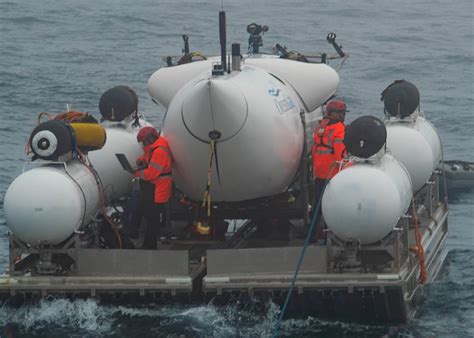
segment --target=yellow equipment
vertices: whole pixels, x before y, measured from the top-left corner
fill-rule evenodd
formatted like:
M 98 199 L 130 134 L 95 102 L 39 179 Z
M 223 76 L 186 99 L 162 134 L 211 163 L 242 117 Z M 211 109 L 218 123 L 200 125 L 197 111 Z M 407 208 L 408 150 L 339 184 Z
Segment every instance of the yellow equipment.
M 106 141 L 106 131 L 101 125 L 93 123 L 70 123 L 70 125 L 74 130 L 77 146 L 83 151 L 90 151 L 100 149 L 103 147 Z

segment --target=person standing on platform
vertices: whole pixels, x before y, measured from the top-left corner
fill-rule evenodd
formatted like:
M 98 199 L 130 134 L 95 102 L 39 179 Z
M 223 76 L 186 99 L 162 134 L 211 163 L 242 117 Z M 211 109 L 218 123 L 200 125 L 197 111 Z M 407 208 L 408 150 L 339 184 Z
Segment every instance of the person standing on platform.
M 336 99 L 329 102 L 326 106 L 323 117 L 320 121 L 315 130 L 314 137 L 314 143 L 312 149 L 312 153 L 314 184 L 314 201 L 312 207 L 313 213 L 319 201 L 323 194 L 326 181 L 335 176 L 339 171 L 339 166 L 337 162 L 342 160 L 346 153 L 344 144 L 345 126 L 344 122 L 347 109 L 345 102 L 341 100 Z M 315 225 L 318 226 L 321 216 L 321 207 L 319 207 L 316 216 Z
M 171 154 L 167 140 L 153 127 L 147 126 L 140 129 L 137 135 L 137 141 L 142 145 L 144 152 L 143 156 L 139 157 L 137 161 L 138 166 L 142 168 L 135 172 L 135 176 L 140 178 L 140 206 L 141 212 L 147 221 L 147 226 L 143 245 L 141 249 L 156 249 L 158 237 L 163 228 L 165 227 L 166 209 L 167 204 L 171 196 L 172 190 L 171 168 L 172 162 Z

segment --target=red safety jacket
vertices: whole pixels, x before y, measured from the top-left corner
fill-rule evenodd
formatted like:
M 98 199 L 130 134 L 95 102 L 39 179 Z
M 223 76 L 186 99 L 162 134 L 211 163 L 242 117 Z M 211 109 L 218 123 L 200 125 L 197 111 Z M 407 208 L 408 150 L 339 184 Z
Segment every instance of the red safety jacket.
M 137 160 L 143 160 L 147 166 L 145 169 L 140 170 L 135 173 L 135 176 L 150 182 L 155 185 L 154 203 L 165 203 L 170 199 L 172 190 L 171 166 L 172 164 L 171 154 L 167 140 L 161 135 L 155 142 L 150 145 L 144 147 L 144 155 L 138 158 Z
M 316 128 L 314 136 L 314 143 L 312 147 L 313 171 L 314 178 L 330 179 L 339 172 L 339 166 L 335 161 L 341 161 L 345 154 L 345 147 L 343 141 L 344 140 L 345 126 L 343 122 L 334 120 L 327 118 L 323 118 Z

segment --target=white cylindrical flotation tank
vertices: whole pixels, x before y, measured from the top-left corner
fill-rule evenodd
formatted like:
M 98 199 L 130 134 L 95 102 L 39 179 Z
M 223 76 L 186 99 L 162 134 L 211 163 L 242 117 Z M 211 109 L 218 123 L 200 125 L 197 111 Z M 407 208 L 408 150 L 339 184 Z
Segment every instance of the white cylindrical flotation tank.
M 400 161 L 406 168 L 410 174 L 415 192 L 422 188 L 431 176 L 433 171 L 438 167 L 442 156 L 441 140 L 432 124 L 427 121 L 420 109 L 420 95 L 416 86 L 410 82 L 405 80 L 396 80 L 385 89 L 382 93 L 382 101 L 384 102 L 385 122 L 387 133 L 387 146 L 392 155 Z
M 88 224 L 94 217 L 99 207 L 99 186 L 93 173 L 84 165 L 76 160 L 61 164 L 48 164 L 40 167 L 36 167 L 23 173 L 14 180 L 7 190 L 4 201 L 5 218 L 8 226 L 16 237 L 30 245 L 47 244 L 57 244 L 67 239 L 77 229 L 84 224 Z
M 104 122 L 107 140 L 103 148 L 88 153 L 88 157 L 93 169 L 75 159 L 60 163 L 38 162 L 39 166 L 25 172 L 16 178 L 9 187 L 5 196 L 4 205 L 7 225 L 16 237 L 30 245 L 47 244 L 58 244 L 72 235 L 75 230 L 92 221 L 100 207 L 100 185 L 103 187 L 105 202 L 122 197 L 131 191 L 133 176 L 122 168 L 115 155 L 123 152 L 132 164 L 143 152 L 136 139 L 136 134 L 140 128 L 149 124 L 140 119 L 140 125 L 134 126 L 132 121 Z
M 442 159 L 442 143 L 440 137 L 432 123 L 425 118 L 420 116 L 416 120 L 416 125 L 419 131 L 425 138 L 430 146 L 433 153 L 434 168 L 438 167 L 440 162 Z
M 379 159 L 372 159 L 366 163 L 356 163 L 340 172 L 328 183 L 322 199 L 322 212 L 326 223 L 335 235 L 345 241 L 354 240 L 358 241 L 362 244 L 370 244 L 380 240 L 390 233 L 399 220 L 401 216 L 405 214 L 410 204 L 412 194 L 410 178 L 405 168 L 392 156 L 385 154 Z
M 387 147 L 390 153 L 404 165 L 410 174 L 413 184 L 414 191 L 418 191 L 427 181 L 430 177 L 434 169 L 437 168 L 441 159 L 441 141 L 432 124 L 419 115 L 415 120 L 405 119 L 390 119 L 385 121 L 387 132 Z

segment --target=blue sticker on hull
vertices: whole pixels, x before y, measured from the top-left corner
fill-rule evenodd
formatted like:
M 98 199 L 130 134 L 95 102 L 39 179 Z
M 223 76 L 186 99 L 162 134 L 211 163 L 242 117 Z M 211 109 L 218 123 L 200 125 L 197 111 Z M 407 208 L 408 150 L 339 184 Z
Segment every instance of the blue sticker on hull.
M 276 96 L 275 97 L 279 96 L 280 90 L 281 89 L 276 89 L 272 88 L 268 90 L 268 94 L 272 96 Z

